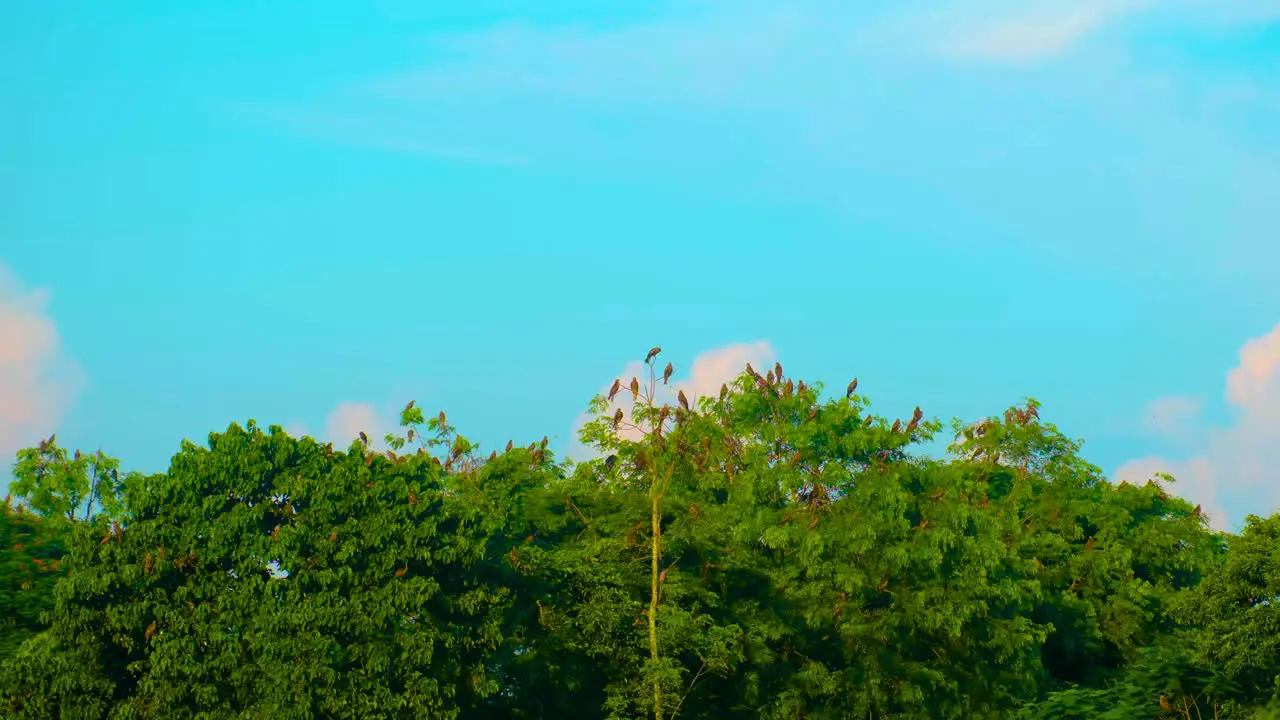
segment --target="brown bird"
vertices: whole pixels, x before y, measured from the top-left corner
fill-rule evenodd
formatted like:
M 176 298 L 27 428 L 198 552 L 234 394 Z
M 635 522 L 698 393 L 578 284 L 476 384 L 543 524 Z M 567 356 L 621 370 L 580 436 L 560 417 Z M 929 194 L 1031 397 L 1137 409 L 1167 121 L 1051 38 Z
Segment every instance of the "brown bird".
M 407 404 L 404 409 L 406 411 L 410 410 L 414 407 L 416 400 L 410 400 Z
M 661 352 L 661 347 L 657 346 L 653 346 L 649 351 L 645 358 L 645 364 L 649 363 L 653 358 Z
M 669 362 L 666 366 L 663 372 L 663 383 L 668 384 L 669 380 L 673 373 L 673 365 Z
M 496 450 L 491 452 L 491 454 L 488 459 L 492 461 L 497 459 L 497 454 Z
M 783 378 L 783 368 L 779 361 L 775 363 L 774 373 L 779 381 Z
M 901 420 L 895 419 L 894 423 L 891 429 L 891 432 L 896 433 L 900 432 L 901 428 Z
M 608 399 L 611 403 L 621 388 L 621 379 L 615 379 L 608 393 Z
M 1087 540 L 1085 546 L 1085 551 L 1091 551 L 1096 548 L 1096 544 L 1094 539 L 1091 535 Z
M 630 384 L 630 390 L 634 397 L 638 397 L 638 395 L 640 388 L 638 379 L 635 377 L 633 377 Z
M 544 435 L 540 442 L 540 447 L 544 450 L 547 446 L 549 441 L 548 436 Z
M 750 362 L 748 362 L 745 369 L 746 373 L 750 375 L 755 378 L 759 378 L 757 371 L 753 367 Z
M 858 384 L 858 380 L 856 377 L 848 384 L 846 392 L 846 398 L 851 397 L 854 392 L 857 388 Z
M 863 423 L 864 427 L 870 427 L 874 419 L 872 415 L 868 415 L 865 419 Z
M 807 387 L 803 380 L 798 382 L 797 391 L 798 394 L 804 394 L 807 388 Z
M 728 389 L 727 384 L 722 384 L 719 396 L 720 400 L 722 401 L 726 398 L 728 393 Z
M 407 573 L 408 569 L 407 566 L 400 568 L 395 571 L 395 576 L 398 578 L 404 577 Z
M 908 433 L 914 432 L 923 416 L 921 409 L 917 406 L 910 421 L 907 426 L 906 431 Z
M 619 426 L 623 419 L 624 415 L 623 410 L 619 407 L 613 417 L 612 422 L 615 429 Z
M 1203 513 L 1201 504 L 1197 504 L 1194 509 L 1193 512 L 1196 517 L 1200 517 Z
M 688 400 L 683 390 L 679 390 L 677 398 L 679 403 L 685 410 L 689 410 L 690 408 Z
M 505 450 L 506 452 L 510 452 L 513 448 L 513 441 L 511 440 L 510 439 L 506 445 Z
M 155 633 L 157 628 L 157 624 L 154 620 L 146 627 L 144 634 L 144 640 L 149 641 Z
M 447 426 L 446 416 L 444 411 L 440 411 L 438 418 L 438 422 L 441 427 Z
M 78 448 L 74 454 L 74 460 L 78 462 L 81 458 L 81 452 Z
M 364 431 L 359 431 L 359 437 L 362 443 L 368 445 L 369 442 L 368 437 Z

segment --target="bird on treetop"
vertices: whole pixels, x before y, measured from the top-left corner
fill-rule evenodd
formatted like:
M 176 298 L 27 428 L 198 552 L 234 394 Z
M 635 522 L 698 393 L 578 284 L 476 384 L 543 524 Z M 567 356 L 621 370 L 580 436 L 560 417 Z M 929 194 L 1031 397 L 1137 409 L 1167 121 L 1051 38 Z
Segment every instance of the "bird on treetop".
M 663 372 L 663 383 L 668 384 L 669 380 L 673 373 L 673 365 L 669 362 L 666 366 Z
M 858 380 L 856 377 L 847 385 L 846 398 L 851 397 L 854 392 L 857 388 L 858 384 Z
M 661 347 L 657 346 L 653 346 L 649 351 L 645 358 L 645 362 L 646 364 L 652 361 L 653 358 L 661 352 Z

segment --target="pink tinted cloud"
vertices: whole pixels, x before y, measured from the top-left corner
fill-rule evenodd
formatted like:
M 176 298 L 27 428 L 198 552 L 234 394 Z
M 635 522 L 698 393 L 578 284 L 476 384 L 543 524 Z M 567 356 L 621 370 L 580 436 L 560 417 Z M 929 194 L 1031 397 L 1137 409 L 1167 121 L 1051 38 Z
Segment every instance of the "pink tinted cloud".
M 42 288 L 27 290 L 7 267 L 0 263 L 0 399 L 0 454 L 7 458 L 19 449 L 30 446 L 54 432 L 85 384 L 83 374 L 63 351 L 60 337 L 54 320 L 47 310 L 50 292 Z
M 1267 333 L 1247 341 L 1240 350 L 1238 363 L 1225 374 L 1225 399 L 1236 413 L 1232 422 L 1224 426 L 1200 430 L 1190 429 L 1187 434 L 1205 448 L 1203 452 L 1181 460 L 1151 457 L 1130 461 L 1116 470 L 1115 479 L 1142 480 L 1157 471 L 1167 472 L 1178 480 L 1172 490 L 1187 499 L 1204 505 L 1215 525 L 1224 528 L 1240 522 L 1247 513 L 1266 515 L 1280 510 L 1280 411 L 1280 327 L 1279 323 Z M 1152 407 L 1178 408 L 1182 400 L 1164 399 Z

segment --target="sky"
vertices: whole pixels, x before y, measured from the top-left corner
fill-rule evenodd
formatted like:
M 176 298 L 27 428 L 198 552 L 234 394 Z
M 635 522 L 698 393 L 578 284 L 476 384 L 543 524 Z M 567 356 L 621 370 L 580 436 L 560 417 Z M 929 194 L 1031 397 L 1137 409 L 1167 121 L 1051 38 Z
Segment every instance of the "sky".
M 749 361 L 785 363 L 789 374 L 840 389 L 855 375 L 879 414 L 977 420 L 1029 397 L 1113 479 L 1140 481 L 1161 470 L 1179 477 L 1173 491 L 1203 505 L 1222 529 L 1280 508 L 1280 208 L 1280 4 L 1274 0 L 870 0 L 866 3 L 687 0 L 255 3 L 64 2 L 14 4 L 0 28 L 0 453 L 7 457 L 56 430 L 62 445 L 108 451 L 130 468 L 160 472 L 181 443 L 251 418 L 346 444 L 358 431 L 385 432 L 407 399 L 437 411 L 487 449 L 551 436 L 554 449 L 577 457 L 574 433 L 591 398 L 659 343 L 683 388 L 714 389 Z

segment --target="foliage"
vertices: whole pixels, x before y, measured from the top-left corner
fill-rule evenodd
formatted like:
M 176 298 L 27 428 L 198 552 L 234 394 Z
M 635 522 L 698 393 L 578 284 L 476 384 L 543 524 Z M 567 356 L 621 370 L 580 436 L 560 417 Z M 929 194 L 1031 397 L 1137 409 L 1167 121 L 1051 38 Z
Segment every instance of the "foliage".
M 543 440 L 482 456 L 439 415 L 429 419 L 411 402 L 380 453 L 363 436 L 344 451 L 250 423 L 210 436 L 207 448 L 185 443 L 165 474 L 119 476 L 117 463 L 103 455 L 70 457 L 50 441 L 18 455 L 21 492 L 37 510 L 7 511 L 0 567 L 6 581 L 30 570 L 35 550 L 47 572 L 20 592 L 0 596 L 11 625 L 0 675 L 0 707 L 7 716 L 37 718 L 263 717 L 728 718 L 1261 718 L 1280 705 L 1280 515 L 1253 519 L 1240 537 L 1211 532 L 1200 512 L 1155 483 L 1112 485 L 1030 401 L 999 416 L 954 426 L 955 442 L 945 459 L 918 452 L 944 428 L 918 410 L 907 420 L 877 418 L 853 381 L 840 398 L 786 376 L 780 364 L 762 374 L 751 367 L 714 397 L 692 398 L 669 386 L 671 364 L 658 375 L 658 347 L 647 356 L 648 378 L 622 379 L 590 405 L 596 417 L 581 433 L 599 457 L 576 465 L 556 461 Z

